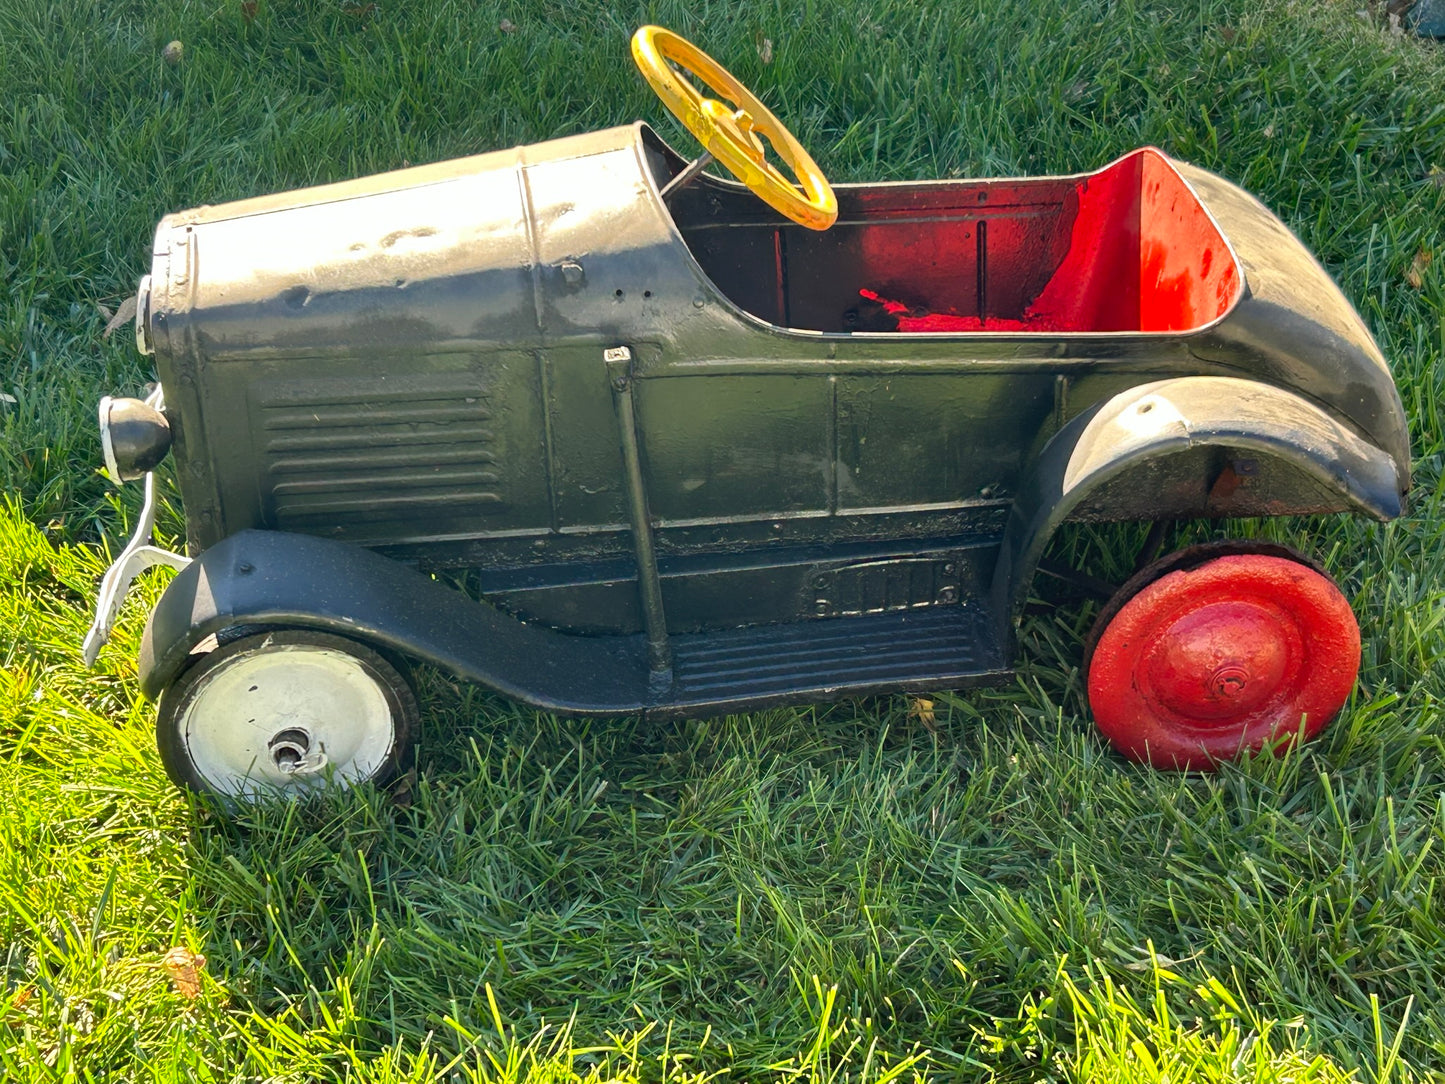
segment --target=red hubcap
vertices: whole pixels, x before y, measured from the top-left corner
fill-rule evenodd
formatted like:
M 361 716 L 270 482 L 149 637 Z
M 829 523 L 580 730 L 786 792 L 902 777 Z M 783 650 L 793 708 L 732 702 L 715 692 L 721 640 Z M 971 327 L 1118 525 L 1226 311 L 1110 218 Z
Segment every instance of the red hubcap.
M 1358 628 L 1347 602 L 1328 578 L 1285 557 L 1244 554 L 1218 558 L 1196 568 L 1173 572 L 1146 586 L 1120 609 L 1099 638 L 1089 669 L 1089 699 L 1100 729 L 1126 755 L 1164 767 L 1197 768 L 1292 736 L 1302 728 L 1311 737 L 1340 710 L 1354 684 L 1360 653 Z
M 1138 678 L 1144 693 L 1183 725 L 1206 725 L 1235 718 L 1240 712 L 1254 710 L 1266 700 L 1297 685 L 1301 660 L 1300 636 L 1286 615 L 1249 601 L 1223 601 L 1188 612 L 1160 632 L 1160 637 L 1147 652 Z

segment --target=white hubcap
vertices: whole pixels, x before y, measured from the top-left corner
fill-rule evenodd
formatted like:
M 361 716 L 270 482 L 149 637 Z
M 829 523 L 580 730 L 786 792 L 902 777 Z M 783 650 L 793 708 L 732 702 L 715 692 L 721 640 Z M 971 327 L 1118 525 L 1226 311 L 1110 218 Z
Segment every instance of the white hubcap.
M 384 689 L 359 660 L 344 651 L 303 644 L 274 644 L 236 654 L 199 679 L 178 721 L 188 754 L 203 781 L 219 793 L 234 795 L 318 785 L 328 777 L 354 784 L 375 775 L 391 751 L 395 738 L 393 713 Z

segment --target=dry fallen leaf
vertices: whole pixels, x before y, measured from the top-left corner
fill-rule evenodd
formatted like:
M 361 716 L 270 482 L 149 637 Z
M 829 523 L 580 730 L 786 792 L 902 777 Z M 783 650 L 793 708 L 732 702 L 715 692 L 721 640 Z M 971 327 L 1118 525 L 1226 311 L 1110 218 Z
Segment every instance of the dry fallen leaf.
M 17 1009 L 23 1007 L 34 995 L 34 987 L 28 985 L 19 989 L 14 996 L 11 1007 Z
M 499 31 L 505 34 L 511 34 L 517 30 L 517 26 L 508 19 L 504 18 L 500 21 L 498 27 Z
M 258 0 L 242 0 L 240 7 L 241 12 L 246 22 L 252 22 L 257 14 L 258 6 Z
M 169 950 L 162 959 L 162 964 L 176 990 L 189 1000 L 195 1000 L 200 994 L 200 972 L 204 969 L 206 962 L 205 956 L 191 951 L 184 947 L 178 946 Z
M 1422 288 L 1425 274 L 1433 259 L 1433 254 L 1421 247 L 1416 253 L 1405 275 L 1407 282 L 1417 290 Z
M 103 338 L 108 340 L 116 329 L 135 319 L 137 307 L 136 296 L 130 295 L 119 306 L 116 312 L 110 318 L 103 332 Z M 103 313 L 107 312 L 103 306 L 98 306 Z
M 922 697 L 908 697 L 908 717 L 916 719 L 931 733 L 937 734 L 935 704 L 933 700 Z
M 771 39 L 758 34 L 755 38 L 756 48 L 761 61 L 765 65 L 771 64 L 773 57 L 773 44 Z
M 413 767 L 394 781 L 389 788 L 393 804 L 398 809 L 408 809 L 412 805 L 417 775 L 415 768 Z
M 1124 965 L 1126 969 L 1132 971 L 1149 972 L 1153 970 L 1156 964 L 1161 968 L 1172 969 L 1179 967 L 1182 962 L 1165 955 L 1156 953 L 1153 959 L 1138 960 Z

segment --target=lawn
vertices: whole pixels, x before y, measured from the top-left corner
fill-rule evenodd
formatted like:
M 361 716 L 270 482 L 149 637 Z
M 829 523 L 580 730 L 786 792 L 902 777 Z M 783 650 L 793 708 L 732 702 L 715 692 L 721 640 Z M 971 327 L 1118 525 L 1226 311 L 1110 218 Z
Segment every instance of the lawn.
M 1445 48 L 1391 33 L 1382 4 L 1296 1 L 779 0 L 775 3 L 437 0 L 182 0 L 172 3 L 11 0 L 0 6 L 0 475 L 0 1076 L 7 1081 L 795 1080 L 1409 1080 L 1445 1072 L 1445 521 L 1441 490 L 1445 374 Z M 1344 519 L 1230 524 L 1314 552 L 1341 582 L 1365 633 L 1360 685 L 1342 716 L 1317 744 L 1196 777 L 1147 772 L 1113 756 L 1087 720 L 1078 667 L 1093 603 L 1040 607 L 1023 628 L 1029 660 L 1012 686 L 916 703 L 901 697 L 666 725 L 556 720 L 424 672 L 417 780 L 403 796 L 366 792 L 224 818 L 171 788 L 154 751 L 153 714 L 133 680 L 140 631 L 165 575 L 148 578 L 93 672 L 78 661 L 97 581 L 138 509 L 137 486 L 115 493 L 100 475 L 93 406 L 100 393 L 136 394 L 151 374 L 124 331 L 104 340 L 106 319 L 148 268 L 151 230 L 164 212 L 649 118 L 678 147 L 691 147 L 632 69 L 626 39 L 644 21 L 688 35 L 756 89 L 836 181 L 1082 171 L 1147 142 L 1241 182 L 1278 212 L 1336 276 L 1391 359 L 1411 421 L 1416 487 L 1409 515 L 1387 526 Z M 1138 531 L 1071 529 L 1058 554 L 1106 578 L 1122 576 Z M 160 531 L 180 533 L 178 498 L 169 497 Z

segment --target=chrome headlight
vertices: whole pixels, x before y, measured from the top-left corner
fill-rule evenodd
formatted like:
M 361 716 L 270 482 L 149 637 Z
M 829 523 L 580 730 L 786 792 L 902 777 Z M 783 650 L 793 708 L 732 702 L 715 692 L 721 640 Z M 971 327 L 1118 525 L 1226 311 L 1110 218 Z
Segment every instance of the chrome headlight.
M 169 451 L 172 437 L 168 422 L 162 410 L 148 402 L 132 398 L 114 398 L 107 396 L 100 400 L 98 413 L 102 448 L 107 471 L 115 485 L 139 479 L 155 467 Z

